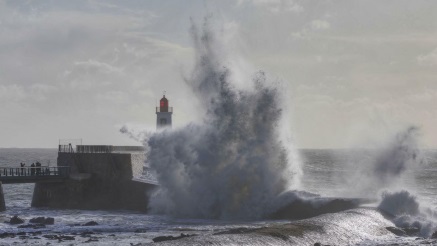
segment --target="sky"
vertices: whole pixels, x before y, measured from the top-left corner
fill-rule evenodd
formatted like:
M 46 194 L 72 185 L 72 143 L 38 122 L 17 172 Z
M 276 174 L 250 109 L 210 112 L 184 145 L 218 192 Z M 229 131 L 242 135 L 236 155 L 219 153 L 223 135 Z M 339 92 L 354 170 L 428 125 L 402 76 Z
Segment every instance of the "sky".
M 192 21 L 200 24 L 205 16 L 214 16 L 226 30 L 230 53 L 235 53 L 255 70 L 263 70 L 271 77 L 285 85 L 289 107 L 284 115 L 289 120 L 294 139 L 298 148 L 341 148 L 374 146 L 401 129 L 413 125 L 420 128 L 420 145 L 426 148 L 437 148 L 437 21 L 436 16 L 437 2 L 414 0 L 363 1 L 234 0 L 213 1 L 187 0 L 129 0 L 121 1 L 71 0 L 11 1 L 0 0 L 0 147 L 39 147 L 56 148 L 60 139 L 82 139 L 82 144 L 140 145 L 118 131 L 124 125 L 154 130 L 156 122 L 155 107 L 164 90 L 174 108 L 173 125 L 177 128 L 200 119 L 196 104 L 191 100 L 193 96 L 184 80 L 191 71 L 195 59 L 189 31 Z

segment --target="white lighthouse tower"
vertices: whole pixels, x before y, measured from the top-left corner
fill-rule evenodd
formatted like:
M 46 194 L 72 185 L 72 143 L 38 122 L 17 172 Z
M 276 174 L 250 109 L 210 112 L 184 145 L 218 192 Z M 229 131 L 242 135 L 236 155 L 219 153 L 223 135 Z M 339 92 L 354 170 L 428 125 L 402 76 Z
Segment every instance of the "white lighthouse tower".
M 157 129 L 169 127 L 171 128 L 172 124 L 172 107 L 169 107 L 169 102 L 167 98 L 165 97 L 165 93 L 160 101 L 160 103 L 159 107 L 156 107 L 157 121 Z

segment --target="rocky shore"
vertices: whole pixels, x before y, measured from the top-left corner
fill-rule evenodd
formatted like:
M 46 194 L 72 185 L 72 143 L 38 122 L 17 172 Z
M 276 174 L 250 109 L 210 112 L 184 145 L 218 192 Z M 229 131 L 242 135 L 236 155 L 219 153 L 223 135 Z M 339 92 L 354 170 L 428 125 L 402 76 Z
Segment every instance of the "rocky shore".
M 51 217 L 36 217 L 32 218 L 26 223 L 25 219 L 20 218 L 20 217 L 16 215 L 12 217 L 11 216 L 10 220 L 5 222 L 11 225 L 17 225 L 17 229 L 31 229 L 35 230 L 26 232 L 22 231 L 18 232 L 6 232 L 0 233 L 0 239 L 17 239 L 22 240 L 22 243 L 26 243 L 30 240 L 39 240 L 44 238 L 50 240 L 56 241 L 58 243 L 65 241 L 73 241 L 80 237 L 81 238 L 85 238 L 84 242 L 99 242 L 99 237 L 97 233 L 90 231 L 86 231 L 78 233 L 76 232 L 68 233 L 66 234 L 50 230 L 45 229 L 49 225 L 55 225 L 55 219 Z M 77 226 L 94 226 L 99 224 L 94 221 L 90 221 L 83 224 L 68 225 L 72 227 Z M 38 230 L 43 229 L 45 230 Z
M 0 246 L 7 245 L 99 245 L 118 245 L 137 246 L 169 241 L 175 241 L 187 237 L 198 236 L 195 234 L 189 234 L 181 233 L 178 235 L 157 235 L 148 232 L 147 228 L 137 229 L 130 231 L 123 231 L 121 232 L 108 230 L 102 225 L 95 221 L 89 221 L 81 223 L 65 224 L 61 222 L 57 222 L 55 218 L 51 217 L 34 217 L 25 219 L 15 214 L 14 216 L 6 218 L 2 218 L 3 223 L 10 225 L 7 231 L 0 231 Z M 135 240 L 123 240 L 123 237 L 127 238 L 131 238 L 134 234 Z
M 304 239 L 307 245 L 321 246 L 334 245 L 342 245 L 326 241 L 327 229 L 324 225 L 315 223 L 311 220 L 307 220 L 284 223 L 273 223 L 257 227 L 238 227 L 226 229 L 202 231 L 191 231 L 187 228 L 180 228 L 180 231 L 153 232 L 146 228 L 141 228 L 126 232 L 111 231 L 103 228 L 106 226 L 94 221 L 88 221 L 72 224 L 65 224 L 52 217 L 31 217 L 23 218 L 19 216 L 12 216 L 3 222 L 11 226 L 7 232 L 0 232 L 0 245 L 83 245 L 125 245 L 130 246 L 153 245 L 203 245 L 207 244 L 222 245 L 234 244 L 249 245 L 256 243 L 260 245 L 266 244 L 275 245 L 296 245 Z M 429 244 L 437 244 L 437 233 L 432 234 L 431 238 L 423 238 L 419 236 L 419 229 L 410 227 L 403 228 L 388 226 L 379 228 L 382 235 L 393 236 L 393 243 L 389 240 L 377 245 L 400 245 L 395 239 L 400 236 L 407 238 L 416 245 Z M 134 236 L 135 240 L 126 240 Z M 125 238 L 121 237 L 124 232 Z

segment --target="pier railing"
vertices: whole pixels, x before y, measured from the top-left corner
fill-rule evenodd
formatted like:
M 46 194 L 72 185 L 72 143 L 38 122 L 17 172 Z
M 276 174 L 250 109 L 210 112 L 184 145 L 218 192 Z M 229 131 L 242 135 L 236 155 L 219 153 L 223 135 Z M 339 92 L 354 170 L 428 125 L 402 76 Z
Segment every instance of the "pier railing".
M 77 145 L 76 148 L 76 152 L 79 153 L 111 153 L 113 150 L 113 146 L 111 145 Z
M 59 145 L 58 151 L 60 152 L 67 153 L 104 153 L 125 152 L 140 152 L 145 150 L 144 146 L 124 146 L 102 145 L 77 145 L 74 147 L 71 145 Z
M 43 166 L 39 167 L 0 167 L 0 179 L 7 178 L 33 177 L 68 177 L 70 172 L 70 167 L 66 166 L 55 166 L 57 167 L 49 166 Z
M 68 145 L 59 145 L 58 150 L 58 152 L 69 153 L 74 153 L 75 151 L 74 152 L 74 147 L 70 144 Z

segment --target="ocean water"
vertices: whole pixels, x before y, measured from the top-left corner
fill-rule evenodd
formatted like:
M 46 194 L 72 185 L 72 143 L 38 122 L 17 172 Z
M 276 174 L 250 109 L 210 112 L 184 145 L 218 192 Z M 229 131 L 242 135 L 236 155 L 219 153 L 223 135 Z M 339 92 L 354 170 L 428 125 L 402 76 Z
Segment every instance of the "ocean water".
M 387 231 L 386 227 L 399 225 L 401 219 L 402 223 L 406 223 L 405 217 L 389 218 L 376 209 L 380 201 L 369 202 L 358 208 L 336 213 L 325 214 L 312 218 L 298 221 L 280 220 L 236 221 L 184 219 L 163 215 L 153 215 L 130 211 L 114 211 L 62 210 L 46 208 L 34 208 L 30 207 L 34 184 L 4 184 L 3 189 L 5 196 L 7 210 L 0 213 L 0 233 L 8 232 L 25 234 L 20 236 L 0 238 L 0 245 L 144 245 L 153 244 L 152 238 L 165 235 L 195 234 L 195 236 L 179 240 L 162 242 L 163 245 L 312 245 L 316 242 L 334 245 L 383 245 L 398 244 L 405 245 L 436 244 L 437 240 L 426 238 L 425 229 L 434 230 L 434 213 L 437 209 L 437 151 L 427 150 L 423 152 L 424 160 L 418 167 L 409 168 L 399 189 L 406 190 L 413 196 L 424 212 L 420 215 L 408 217 L 410 222 L 422 226 L 423 233 L 413 236 L 397 236 Z M 300 150 L 303 163 L 302 189 L 325 197 L 352 196 L 350 192 L 346 192 L 349 188 L 345 180 L 357 171 L 357 165 L 363 164 L 357 156 L 363 156 L 363 150 Z M 0 149 L 0 166 L 19 166 L 20 161 L 28 165 L 39 160 L 43 165 L 56 165 L 57 149 Z M 13 215 L 17 215 L 27 221 L 31 218 L 40 216 L 53 217 L 56 223 L 40 229 L 22 228 L 6 223 Z M 286 227 L 292 225 L 314 228 L 301 235 L 289 234 L 286 238 L 273 236 L 267 232 L 251 233 L 250 229 Z M 75 240 L 54 240 L 43 237 L 52 234 L 74 236 Z M 93 220 L 100 225 L 89 227 L 80 225 Z M 92 237 L 83 237 L 79 234 L 92 231 Z M 233 229 L 240 232 L 243 227 L 246 233 L 229 233 Z M 396 204 L 401 206 L 405 201 L 401 199 Z

